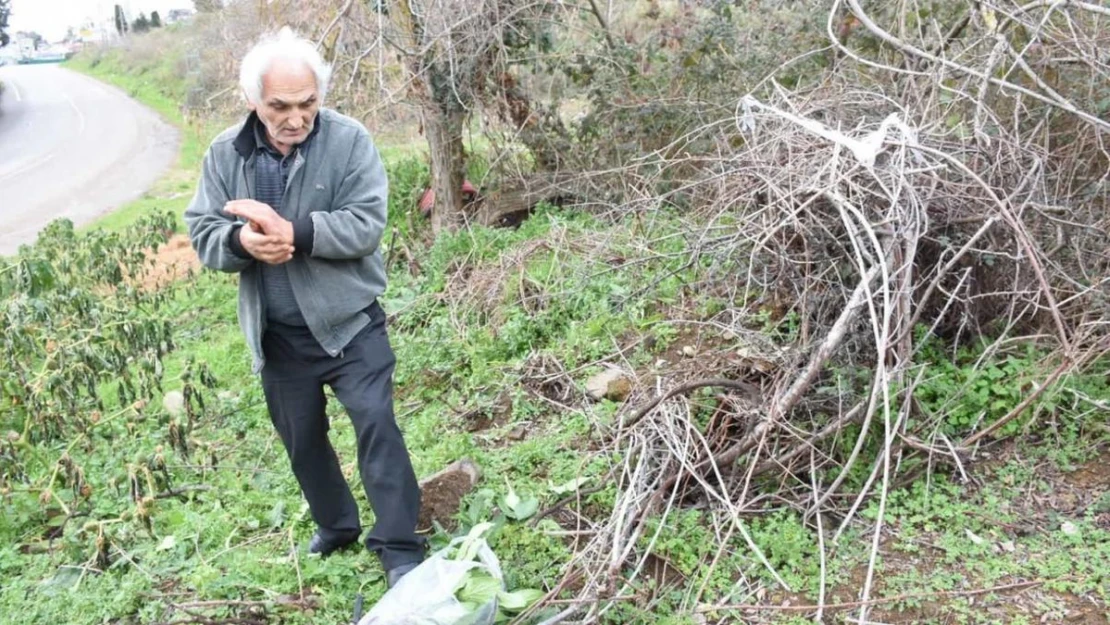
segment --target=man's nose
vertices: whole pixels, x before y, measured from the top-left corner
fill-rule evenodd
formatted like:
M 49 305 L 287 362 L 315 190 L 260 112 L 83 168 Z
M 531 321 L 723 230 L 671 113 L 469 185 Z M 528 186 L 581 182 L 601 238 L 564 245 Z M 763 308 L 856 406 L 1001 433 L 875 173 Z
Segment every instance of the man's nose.
M 299 116 L 295 116 L 288 121 L 288 127 L 292 130 L 299 130 L 303 125 L 303 120 Z

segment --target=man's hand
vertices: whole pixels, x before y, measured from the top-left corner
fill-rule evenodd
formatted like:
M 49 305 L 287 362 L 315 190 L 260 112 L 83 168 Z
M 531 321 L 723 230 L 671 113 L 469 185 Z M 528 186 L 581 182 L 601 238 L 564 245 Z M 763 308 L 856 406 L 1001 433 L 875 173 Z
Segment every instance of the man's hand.
M 247 219 L 250 224 L 252 230 L 274 237 L 292 247 L 294 240 L 294 232 L 292 223 L 282 217 L 268 205 L 248 199 L 228 201 L 223 212 Z M 246 241 L 243 241 L 246 248 Z
M 281 264 L 289 261 L 292 257 L 294 250 L 290 237 L 290 242 L 286 242 L 281 237 L 260 232 L 253 221 L 239 229 L 239 237 L 244 249 L 253 257 L 269 264 Z

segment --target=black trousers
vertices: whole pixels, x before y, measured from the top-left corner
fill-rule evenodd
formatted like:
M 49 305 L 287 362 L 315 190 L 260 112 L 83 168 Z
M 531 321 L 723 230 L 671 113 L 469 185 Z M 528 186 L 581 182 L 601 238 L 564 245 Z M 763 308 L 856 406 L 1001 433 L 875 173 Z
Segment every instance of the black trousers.
M 425 541 L 415 533 L 420 505 L 420 491 L 402 435 L 396 423 L 393 410 L 392 381 L 395 359 L 388 339 L 384 310 L 376 303 L 366 310 L 372 322 L 346 346 L 341 356 L 333 357 L 323 350 L 308 329 L 272 324 L 262 338 L 266 363 L 262 371 L 262 383 L 271 418 L 289 456 L 294 473 L 321 535 L 330 542 L 347 542 L 361 535 L 358 507 L 344 477 L 335 452 L 329 440 L 324 385 L 329 385 L 351 418 L 357 437 L 358 466 L 362 483 L 377 520 L 365 540 L 366 547 L 378 555 L 386 569 L 424 559 Z

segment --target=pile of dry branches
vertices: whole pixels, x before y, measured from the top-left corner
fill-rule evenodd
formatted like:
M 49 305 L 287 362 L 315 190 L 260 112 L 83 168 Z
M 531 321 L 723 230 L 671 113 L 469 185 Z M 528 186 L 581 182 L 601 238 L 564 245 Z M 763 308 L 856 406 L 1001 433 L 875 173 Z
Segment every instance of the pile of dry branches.
M 696 493 L 722 528 L 722 549 L 737 535 L 782 587 L 786 584 L 750 537 L 745 520 L 774 506 L 793 506 L 815 524 L 824 558 L 865 502 L 877 503 L 868 571 L 861 593 L 861 620 L 865 623 L 888 492 L 907 476 L 907 459 L 924 457 L 961 475 L 978 447 L 1013 419 L 1052 417 L 1037 410 L 1040 401 L 1110 354 L 1110 220 L 1106 217 L 1110 124 L 1095 111 L 1108 92 L 1107 38 L 1110 9 L 1084 2 L 978 2 L 951 28 L 886 29 L 855 0 L 847 0 L 855 20 L 883 45 L 872 59 L 833 38 L 842 61 L 821 85 L 793 94 L 772 83 L 737 102 L 734 115 L 681 136 L 665 153 L 682 154 L 698 140 L 713 139 L 717 153 L 645 161 L 622 172 L 631 194 L 643 193 L 632 209 L 653 207 L 683 194 L 705 214 L 693 233 L 697 255 L 715 260 L 702 286 L 734 294 L 735 332 L 742 332 L 750 294 L 774 293 L 787 302 L 801 327 L 774 371 L 740 380 L 676 379 L 656 390 L 654 399 L 623 417 L 608 448 L 620 494 L 609 519 L 580 521 L 589 541 L 582 543 L 558 590 L 575 589 L 576 599 L 548 624 L 571 618 L 590 623 L 635 593 L 651 548 L 672 512 Z M 952 439 L 941 429 L 945 414 L 925 414 L 914 390 L 931 372 L 921 346 L 937 339 L 949 347 L 992 337 L 987 356 L 1032 342 L 1043 356 L 1041 371 L 1032 373 L 1026 397 L 1003 416 Z M 700 386 L 719 388 L 717 414 L 708 429 L 697 426 L 688 392 Z M 833 366 L 866 368 L 869 381 L 863 388 L 841 387 L 830 396 Z M 664 197 L 646 192 L 671 169 L 698 172 Z M 846 493 L 845 481 L 864 464 L 863 487 Z M 700 592 L 687 595 L 688 609 L 709 612 Z

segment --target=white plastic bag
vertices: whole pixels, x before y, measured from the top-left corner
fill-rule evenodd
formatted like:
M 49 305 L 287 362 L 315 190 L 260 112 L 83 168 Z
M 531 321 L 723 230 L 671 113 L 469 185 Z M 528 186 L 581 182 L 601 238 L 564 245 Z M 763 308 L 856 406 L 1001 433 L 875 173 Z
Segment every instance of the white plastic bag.
M 496 597 L 474 610 L 469 610 L 454 596 L 472 569 L 484 570 L 497 580 L 504 591 L 504 583 L 499 561 L 484 539 L 471 533 L 471 536 L 456 538 L 445 548 L 437 552 L 404 577 L 364 616 L 358 621 L 358 625 L 492 625 L 496 617 L 498 606 Z M 460 550 L 469 550 L 475 557 L 462 560 L 450 559 L 446 556 Z

